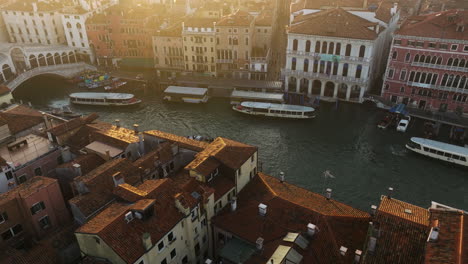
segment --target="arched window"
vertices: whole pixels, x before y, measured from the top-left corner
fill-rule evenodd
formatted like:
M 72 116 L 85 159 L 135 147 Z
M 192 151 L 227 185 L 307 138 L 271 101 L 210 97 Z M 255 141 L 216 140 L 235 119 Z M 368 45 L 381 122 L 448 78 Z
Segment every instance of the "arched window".
M 312 43 L 308 40 L 307 39 L 306 44 L 305 51 L 308 52 L 310 52 L 311 44 Z
M 453 83 L 454 77 L 454 75 L 452 74 L 450 75 L 449 75 L 446 86 L 451 87 Z
M 425 62 L 426 63 L 430 63 L 431 59 L 431 56 L 427 56 Z
M 336 46 L 335 54 L 338 55 L 340 55 L 341 51 L 341 43 L 337 43 Z
M 303 70 L 304 72 L 308 72 L 309 66 L 309 60 L 307 59 L 304 60 Z
M 438 65 L 441 65 L 442 63 L 442 57 L 438 57 L 437 62 Z
M 459 60 L 460 59 L 456 58 L 453 63 L 453 66 L 458 67 L 459 63 Z
M 458 86 L 458 88 L 463 88 L 465 86 L 466 80 L 466 76 L 462 76 L 460 82 Z
M 414 58 L 414 62 L 419 62 L 419 58 L 420 58 L 419 54 L 416 54 Z
M 452 87 L 457 87 L 460 80 L 460 76 L 458 75 L 457 75 L 454 80 Z
M 315 50 L 316 53 L 319 53 L 320 51 L 320 45 L 321 45 L 320 41 L 316 41 Z
M 77 23 L 76 25 L 77 29 L 81 29 L 82 27 L 80 23 Z
M 293 41 L 293 51 L 297 51 L 298 47 L 298 41 L 299 40 L 295 39 Z
M 426 82 L 426 84 L 430 84 L 432 79 L 432 73 L 428 73 L 426 80 L 425 84 Z
M 426 81 L 426 77 L 427 77 L 426 73 L 422 73 L 420 83 L 425 83 Z
M 425 55 L 421 55 L 420 60 L 419 62 L 424 63 L 425 59 Z
M 447 64 L 448 66 L 452 66 L 453 62 L 453 58 L 449 58 Z
M 324 73 L 325 67 L 325 62 L 324 61 L 320 61 L 320 66 L 319 71 L 320 73 Z
M 296 58 L 292 58 L 292 64 L 291 68 L 292 70 L 296 70 Z
M 409 53 L 407 53 L 405 57 L 405 62 L 409 62 L 411 57 L 411 54 Z
M 359 57 L 363 58 L 365 55 L 365 51 L 366 49 L 364 45 L 361 45 L 360 48 L 359 53 Z
M 414 80 L 415 74 L 416 73 L 412 71 L 410 74 L 409 79 L 410 82 L 413 82 Z
M 394 51 L 392 54 L 392 58 L 393 60 L 397 59 L 397 51 Z
M 333 68 L 333 72 L 332 75 L 337 75 L 339 66 L 339 63 L 338 62 L 334 62 Z
M 333 54 L 334 48 L 334 44 L 332 41 L 329 45 L 328 52 L 328 54 Z
M 436 56 L 433 56 L 430 63 L 432 64 L 436 64 L 437 58 Z
M 316 73 L 317 73 L 318 69 L 318 60 L 314 60 L 313 68 L 313 72 Z
M 71 28 L 71 25 L 68 21 L 67 24 L 67 28 Z
M 346 76 L 344 77 L 348 76 L 348 70 L 349 66 L 348 63 L 344 63 L 346 64 L 343 64 L 343 71 L 342 76 Z
M 357 65 L 356 73 L 355 77 L 357 78 L 361 78 L 362 69 L 362 65 Z
M 326 54 L 327 50 L 327 43 L 325 40 L 322 44 L 322 48 L 321 53 Z
M 459 67 L 465 67 L 465 61 L 466 63 L 465 59 L 461 59 L 460 62 Z
M 346 47 L 345 56 L 351 56 L 351 48 L 352 48 L 351 44 L 347 44 Z
M 444 74 L 441 82 L 441 86 L 446 86 L 448 79 L 448 74 Z
M 421 73 L 420 72 L 416 72 L 415 80 L 413 81 L 417 82 L 420 82 Z

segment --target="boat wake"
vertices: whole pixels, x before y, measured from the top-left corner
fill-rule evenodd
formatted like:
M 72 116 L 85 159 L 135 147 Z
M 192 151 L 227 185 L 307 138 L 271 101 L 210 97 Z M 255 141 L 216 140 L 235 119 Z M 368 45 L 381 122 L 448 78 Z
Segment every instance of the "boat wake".
M 399 147 L 401 146 L 396 147 L 394 146 L 390 146 L 390 148 L 392 155 L 399 156 L 405 156 L 407 152 L 408 151 L 404 148 Z

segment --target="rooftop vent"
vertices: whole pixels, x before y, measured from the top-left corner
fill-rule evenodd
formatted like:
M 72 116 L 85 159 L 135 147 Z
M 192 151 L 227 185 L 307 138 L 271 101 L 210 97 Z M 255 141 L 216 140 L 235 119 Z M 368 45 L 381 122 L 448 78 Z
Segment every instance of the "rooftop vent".
M 388 190 L 388 194 L 387 197 L 388 195 L 388 199 L 391 199 L 394 189 L 391 187 L 389 187 Z
M 307 233 L 310 237 L 314 236 L 314 235 L 318 230 L 318 228 L 316 227 L 317 226 L 311 223 L 310 222 L 307 226 Z
M 436 242 L 438 239 L 439 231 L 439 227 L 432 227 L 429 234 L 427 241 L 428 242 Z
M 205 264 L 211 264 L 214 262 L 210 259 L 206 259 L 205 262 Z
M 82 176 L 81 165 L 77 163 L 75 163 L 74 165 L 73 163 L 73 168 L 77 176 Z
M 256 246 L 257 250 L 261 250 L 263 249 L 263 245 L 264 239 L 262 237 L 258 237 L 256 241 Z
M 377 208 L 377 206 L 375 205 L 371 205 L 371 216 L 375 216 Z
M 327 188 L 326 191 L 326 196 L 327 200 L 330 200 L 331 198 L 332 193 L 332 189 L 331 188 Z
M 139 130 L 139 125 L 137 124 L 133 124 L 133 127 L 135 134 L 138 134 Z
M 119 119 L 115 119 L 115 126 L 118 128 L 120 128 L 120 120 Z
M 285 176 L 284 172 L 280 172 L 280 181 L 282 184 L 285 180 Z
M 230 202 L 231 206 L 231 211 L 236 211 L 237 205 L 237 198 L 235 197 L 234 196 Z
M 355 263 L 360 263 L 361 255 L 362 255 L 362 251 L 357 249 L 355 252 L 354 264 Z
M 341 246 L 340 249 L 340 254 L 343 256 L 345 256 L 347 252 L 348 248 L 347 247 Z
M 132 221 L 134 219 L 133 214 L 132 212 L 127 212 L 124 217 L 125 221 L 128 223 Z
M 259 215 L 264 216 L 266 215 L 267 211 L 267 205 L 266 205 L 262 203 L 261 202 L 258 206 L 259 211 Z
M 412 210 L 410 209 L 406 209 L 405 207 L 404 212 L 407 214 L 412 214 Z

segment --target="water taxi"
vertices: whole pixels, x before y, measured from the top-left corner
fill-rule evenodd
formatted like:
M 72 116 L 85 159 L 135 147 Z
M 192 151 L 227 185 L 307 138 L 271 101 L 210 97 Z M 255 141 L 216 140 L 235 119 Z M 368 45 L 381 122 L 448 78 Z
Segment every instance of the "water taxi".
M 73 93 L 69 95 L 71 103 L 78 104 L 86 105 L 109 106 L 126 106 L 141 104 L 141 100 L 135 98 L 133 94 L 121 93 L 110 93 L 88 92 L 84 92 L 80 93 Z
M 254 102 L 246 101 L 248 102 L 243 102 L 237 106 L 233 106 L 233 110 L 242 113 L 252 115 L 259 115 L 263 116 L 284 118 L 301 119 L 310 119 L 315 117 L 315 109 L 311 107 L 295 105 L 281 104 Z
M 163 100 L 171 101 L 175 102 L 196 103 L 205 103 L 209 100 L 208 93 L 208 88 L 187 87 L 175 86 L 170 86 L 165 89 L 164 94 Z
M 442 142 L 421 138 L 416 137 L 412 137 L 409 142 L 406 146 L 406 148 L 417 153 L 433 158 L 464 166 L 468 166 L 468 148 L 454 145 Z

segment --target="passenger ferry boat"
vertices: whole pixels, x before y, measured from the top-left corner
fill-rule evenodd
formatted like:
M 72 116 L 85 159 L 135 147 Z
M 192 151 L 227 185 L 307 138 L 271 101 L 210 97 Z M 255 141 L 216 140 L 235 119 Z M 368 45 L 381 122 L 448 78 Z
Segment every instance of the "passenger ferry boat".
M 164 100 L 176 102 L 195 103 L 205 103 L 209 100 L 208 93 L 208 89 L 206 88 L 188 87 L 174 86 L 170 86 L 165 89 L 164 94 L 165 95 L 163 99 Z
M 417 153 L 437 159 L 464 166 L 468 166 L 468 148 L 454 145 L 442 142 L 421 138 L 416 137 L 412 137 L 409 143 L 405 145 L 408 149 Z
M 126 106 L 141 104 L 141 100 L 135 98 L 133 94 L 121 93 L 110 93 L 88 92 L 84 92 L 80 93 L 73 93 L 69 95 L 71 103 L 78 104 L 87 105 L 110 106 Z
M 310 119 L 315 117 L 315 109 L 311 107 L 295 105 L 281 104 L 254 102 L 246 101 L 248 102 L 243 102 L 237 106 L 233 106 L 233 110 L 241 113 L 253 115 L 259 115 L 263 116 L 284 118 L 301 119 Z

